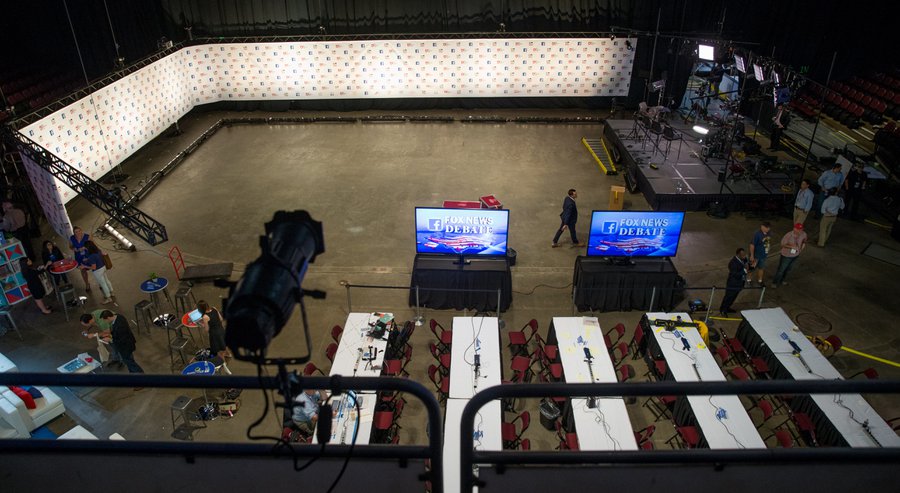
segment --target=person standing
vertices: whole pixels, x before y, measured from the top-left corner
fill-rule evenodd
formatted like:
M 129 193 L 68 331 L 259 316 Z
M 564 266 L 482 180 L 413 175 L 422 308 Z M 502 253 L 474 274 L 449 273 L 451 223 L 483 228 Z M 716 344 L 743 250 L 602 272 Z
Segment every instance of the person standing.
M 720 306 L 720 314 L 725 317 L 728 317 L 731 307 L 733 303 L 744 286 L 747 278 L 748 268 L 748 264 L 746 251 L 742 248 L 738 248 L 733 258 L 729 261 L 728 268 L 728 276 L 726 282 L 726 293 Z
M 844 184 L 846 203 L 845 215 L 849 215 L 852 220 L 856 220 L 859 205 L 863 191 L 867 187 L 868 176 L 864 169 L 863 164 L 857 162 L 848 174 L 847 179 Z
M 218 357 L 224 362 L 226 357 L 231 357 L 225 342 L 225 329 L 221 313 L 216 309 L 212 307 L 204 300 L 200 300 L 197 304 L 197 308 L 203 316 L 198 322 L 203 329 L 207 332 L 210 348 L 211 357 Z M 224 370 L 230 374 L 230 372 L 225 365 Z
M 26 256 L 30 258 L 35 257 L 32 247 L 25 212 L 16 206 L 9 200 L 2 201 L 3 218 L 0 222 L 0 229 L 9 232 L 22 243 Z
M 757 281 L 760 286 L 764 286 L 764 279 L 765 267 L 770 247 L 770 222 L 762 222 L 759 229 L 755 234 L 749 246 L 750 258 L 750 266 L 757 270 Z
M 830 235 L 834 224 L 840 211 L 844 208 L 844 203 L 841 197 L 837 195 L 838 189 L 834 188 L 829 191 L 829 195 L 823 202 L 821 209 L 822 218 L 820 224 L 819 238 L 817 243 L 819 247 L 824 247 L 826 242 Z
M 110 333 L 112 337 L 112 343 L 119 355 L 121 360 L 127 367 L 130 373 L 144 373 L 143 369 L 134 359 L 134 352 L 136 348 L 136 340 L 129 326 L 126 318 L 109 310 L 103 310 L 100 315 L 100 319 L 110 325 Z
M 841 187 L 844 181 L 844 176 L 842 172 L 842 165 L 838 163 L 835 163 L 831 170 L 824 171 L 820 176 L 817 182 L 820 188 L 820 191 L 817 197 L 816 218 L 818 219 L 822 218 L 820 210 L 821 205 L 831 189 Z
M 775 289 L 780 284 L 788 285 L 785 280 L 786 276 L 791 270 L 798 257 L 805 247 L 807 242 L 807 236 L 801 223 L 795 223 L 793 229 L 784 235 L 781 240 L 781 258 L 773 281 Z
M 101 362 L 111 365 L 116 364 L 120 365 L 123 364 L 119 355 L 112 342 L 111 328 L 109 324 L 101 318 L 104 309 L 98 309 L 89 313 L 85 313 L 80 316 L 80 323 L 84 330 L 81 335 L 89 339 L 96 338 Z
M 26 282 L 27 288 L 36 304 L 45 315 L 52 313 L 52 310 L 46 306 L 43 300 L 47 293 L 40 278 L 40 272 L 34 268 L 32 261 L 27 257 L 21 257 L 19 260 L 20 271 Z
M 88 255 L 85 245 L 90 239 L 90 235 L 83 232 L 83 230 L 79 227 L 75 226 L 73 230 L 73 234 L 70 238 L 70 247 L 73 251 L 75 260 L 82 266 Z M 87 270 L 82 269 L 81 273 L 85 286 L 85 292 L 91 292 L 91 287 L 88 278 L 88 274 Z
M 85 271 L 90 270 L 95 279 L 100 287 L 101 291 L 105 297 L 102 304 L 107 304 L 113 302 L 113 288 L 106 274 L 106 265 L 102 257 L 102 253 L 96 245 L 91 241 L 85 241 L 85 247 L 88 254 L 80 267 Z
M 803 225 L 813 205 L 814 198 L 814 194 L 810 188 L 810 183 L 808 179 L 803 179 L 800 185 L 800 189 L 795 200 L 793 217 L 794 223 Z
M 553 239 L 552 248 L 560 247 L 558 241 L 564 231 L 567 229 L 569 230 L 573 246 L 584 246 L 578 241 L 575 229 L 578 214 L 576 202 L 577 197 L 577 193 L 575 189 L 569 189 L 563 203 L 563 209 L 560 215 L 561 220 L 561 224 Z

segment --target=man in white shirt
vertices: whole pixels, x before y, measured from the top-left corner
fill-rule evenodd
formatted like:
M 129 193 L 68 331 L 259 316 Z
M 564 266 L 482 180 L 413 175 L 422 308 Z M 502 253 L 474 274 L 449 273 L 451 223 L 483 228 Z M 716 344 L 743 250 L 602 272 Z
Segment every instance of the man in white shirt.
M 840 211 L 844 208 L 844 202 L 842 198 L 837 195 L 838 188 L 832 188 L 828 193 L 828 197 L 822 202 L 821 212 L 823 216 L 820 223 L 820 228 L 818 242 L 818 247 L 824 247 L 826 242 L 830 235 L 834 224 Z

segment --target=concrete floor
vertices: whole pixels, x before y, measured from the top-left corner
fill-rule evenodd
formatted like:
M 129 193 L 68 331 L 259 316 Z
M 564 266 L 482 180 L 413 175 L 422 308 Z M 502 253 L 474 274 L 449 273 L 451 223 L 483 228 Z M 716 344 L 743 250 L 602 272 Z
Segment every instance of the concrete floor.
M 564 194 L 570 186 L 579 189 L 579 233 L 585 239 L 591 210 L 607 208 L 610 185 L 624 185 L 622 176 L 604 176 L 579 141 L 582 136 L 599 136 L 598 125 L 418 123 L 324 124 L 241 126 L 221 129 L 141 202 L 138 207 L 167 226 L 170 242 L 154 248 L 141 243 L 135 253 L 117 251 L 108 237 L 98 243 L 111 254 L 115 266 L 110 273 L 121 312 L 132 318 L 133 305 L 143 297 L 137 286 L 151 272 L 175 279 L 165 252 L 174 245 L 180 246 L 188 263 L 236 262 L 235 279 L 241 275 L 241 268 L 259 255 L 257 238 L 276 210 L 305 209 L 324 224 L 326 251 L 309 270 L 303 287 L 327 290 L 328 299 L 307 302 L 313 347 L 305 348 L 297 313 L 270 348 L 271 356 L 292 356 L 311 351 L 313 361 L 327 372 L 329 365 L 324 355 L 332 325 L 343 324 L 348 311 L 392 310 L 399 321 L 413 318 L 404 291 L 353 289 L 351 308 L 342 283 L 408 286 L 414 250 L 413 206 L 439 206 L 443 199 L 472 199 L 494 193 L 511 212 L 510 245 L 518 251 L 518 265 L 513 268 L 513 309 L 502 316 L 513 331 L 535 317 L 544 335 L 552 317 L 573 315 L 569 300 L 574 259 L 582 250 L 549 248 Z M 787 286 L 765 292 L 763 307 L 782 306 L 792 317 L 816 315 L 822 320 L 803 328 L 816 335 L 837 334 L 850 348 L 900 362 L 900 324 L 891 323 L 899 268 L 859 254 L 870 241 L 897 248 L 887 231 L 870 224 L 839 220 L 827 247 L 806 249 Z M 80 398 L 60 388 L 71 418 L 102 437 L 118 431 L 128 439 L 168 440 L 173 433 L 168 408 L 179 394 L 201 397 L 200 391 L 96 389 Z M 673 261 L 690 288 L 724 284 L 726 265 L 736 247 L 747 245 L 760 220 L 736 215 L 721 221 L 699 213 L 688 213 L 678 256 Z M 50 371 L 79 352 L 95 350 L 94 344 L 82 338 L 76 319 L 67 323 L 56 302 L 57 313 L 43 317 L 31 301 L 13 308 L 24 342 L 9 333 L 0 339 L 0 350 L 26 371 Z M 219 118 L 247 114 L 195 111 L 181 120 L 182 136 L 157 138 L 122 165 L 130 189 L 157 170 Z M 246 428 L 263 410 L 260 391 L 244 391 L 241 411 L 231 420 L 220 419 L 193 434 L 196 441 L 244 441 Z M 165 334 L 155 327 L 152 336 L 139 336 L 136 357 L 148 372 L 170 373 Z M 843 352 L 831 359 L 846 376 L 873 365 L 883 378 L 900 379 L 900 369 Z M 425 326 L 415 333 L 412 378 L 430 387 L 426 371 L 432 361 L 427 344 L 433 337 Z M 401 443 L 426 443 L 423 409 L 412 400 L 402 420 Z M 532 116 L 599 116 L 585 111 L 507 111 L 409 112 L 405 114 Z M 77 198 L 68 205 L 73 223 L 94 232 L 104 218 L 86 202 Z M 537 401 L 520 402 L 519 408 L 532 411 L 531 447 L 548 449 L 556 446 L 555 435 L 537 424 Z M 628 328 L 626 342 L 642 313 L 596 313 L 604 329 L 622 321 Z M 900 415 L 898 396 L 870 396 L 870 400 L 886 419 Z M 226 292 L 207 283 L 194 286 L 195 295 L 219 305 Z M 636 430 L 652 419 L 639 404 L 628 406 Z M 736 309 L 755 308 L 758 292 L 743 292 Z M 648 209 L 642 195 L 628 195 L 625 209 Z M 790 228 L 790 219 L 780 218 L 772 224 L 775 239 Z M 234 361 L 230 365 L 235 374 L 255 375 L 255 367 Z M 276 435 L 281 430 L 276 412 L 260 432 Z M 454 311 L 426 312 L 449 328 Z M 673 432 L 663 427 L 654 438 L 660 447 Z M 688 298 L 708 299 L 708 290 L 688 291 Z M 94 308 L 101 299 L 95 286 L 87 308 Z M 810 218 L 806 224 L 814 239 L 818 223 Z M 732 335 L 736 322 L 717 322 Z M 777 255 L 769 263 L 769 277 L 777 265 Z M 635 362 L 639 375 L 644 373 L 640 360 Z

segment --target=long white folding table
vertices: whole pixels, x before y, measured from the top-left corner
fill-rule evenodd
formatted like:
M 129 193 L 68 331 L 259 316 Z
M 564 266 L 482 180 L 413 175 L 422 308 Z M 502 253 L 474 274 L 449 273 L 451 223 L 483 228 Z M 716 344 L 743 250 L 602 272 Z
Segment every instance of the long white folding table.
M 347 318 L 334 360 L 331 368 L 330 375 L 376 377 L 381 375 L 381 365 L 384 359 L 384 354 L 387 347 L 390 331 L 395 330 L 392 313 L 350 313 Z M 381 318 L 390 319 L 390 325 L 382 337 L 377 339 L 369 336 L 373 329 L 372 325 Z M 368 361 L 370 351 L 375 353 L 372 360 Z
M 673 332 L 651 324 L 655 320 L 677 320 L 679 316 L 683 322 L 693 322 L 687 313 L 663 313 L 655 312 L 645 314 L 651 322 L 650 331 L 667 362 L 668 370 L 677 382 L 716 381 L 725 381 L 726 379 L 708 348 L 702 339 L 697 328 L 686 326 L 677 327 Z M 767 448 L 739 398 L 735 395 L 700 395 L 687 397 L 697 423 L 710 449 Z M 685 348 L 682 337 L 686 340 L 689 347 Z M 720 413 L 724 409 L 724 418 Z
M 492 386 L 502 384 L 502 369 L 500 351 L 499 325 L 497 317 L 454 317 L 452 325 L 452 337 L 449 397 L 469 399 L 480 390 Z M 480 364 L 476 371 L 475 358 L 477 354 Z
M 553 324 L 566 383 L 618 382 L 616 372 L 605 344 L 602 330 L 596 317 L 553 317 Z M 624 401 L 621 397 L 607 397 L 594 399 L 596 407 L 589 407 L 589 398 L 571 398 L 571 407 L 581 450 L 637 450 L 633 429 Z M 586 356 L 585 347 L 589 350 L 592 358 L 589 362 Z
M 807 338 L 781 308 L 742 311 L 741 314 L 750 326 L 759 336 L 781 365 L 795 380 L 842 379 L 844 378 Z M 894 431 L 860 394 L 811 394 L 811 398 L 848 444 L 852 447 L 900 446 L 900 439 Z M 800 349 L 801 358 L 793 354 L 793 347 L 789 342 L 794 342 Z M 804 361 L 809 366 L 809 370 L 803 365 Z M 868 433 L 863 426 L 863 422 L 868 428 Z
M 391 313 L 377 312 L 373 313 L 350 313 L 346 321 L 329 375 L 376 377 L 381 375 L 381 368 L 390 332 L 397 329 Z M 359 412 L 347 392 L 332 399 L 333 414 L 331 443 L 351 443 L 358 416 L 357 444 L 367 444 L 370 440 L 377 394 L 371 391 L 362 391 L 353 393 L 359 404 Z M 381 339 L 369 336 L 378 320 L 390 321 Z
M 444 483 L 444 491 L 448 493 L 461 491 L 459 481 L 460 437 L 460 419 L 463 409 L 470 399 L 449 398 L 446 405 L 444 431 L 443 467 Z M 477 412 L 474 422 L 474 434 L 473 439 L 474 449 L 485 451 L 499 451 L 503 449 L 501 428 L 502 418 L 501 403 L 498 399 L 489 402 Z

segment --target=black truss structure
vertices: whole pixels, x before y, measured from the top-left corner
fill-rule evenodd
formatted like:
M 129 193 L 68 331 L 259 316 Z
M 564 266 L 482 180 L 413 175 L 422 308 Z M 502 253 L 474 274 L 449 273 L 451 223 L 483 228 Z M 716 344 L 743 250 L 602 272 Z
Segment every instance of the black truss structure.
M 110 191 L 19 132 L 3 132 L 4 136 L 22 155 L 27 157 L 53 176 L 61 181 L 96 207 L 149 244 L 154 246 L 168 240 L 165 226 L 138 209 L 129 201 L 124 201 L 118 191 Z

